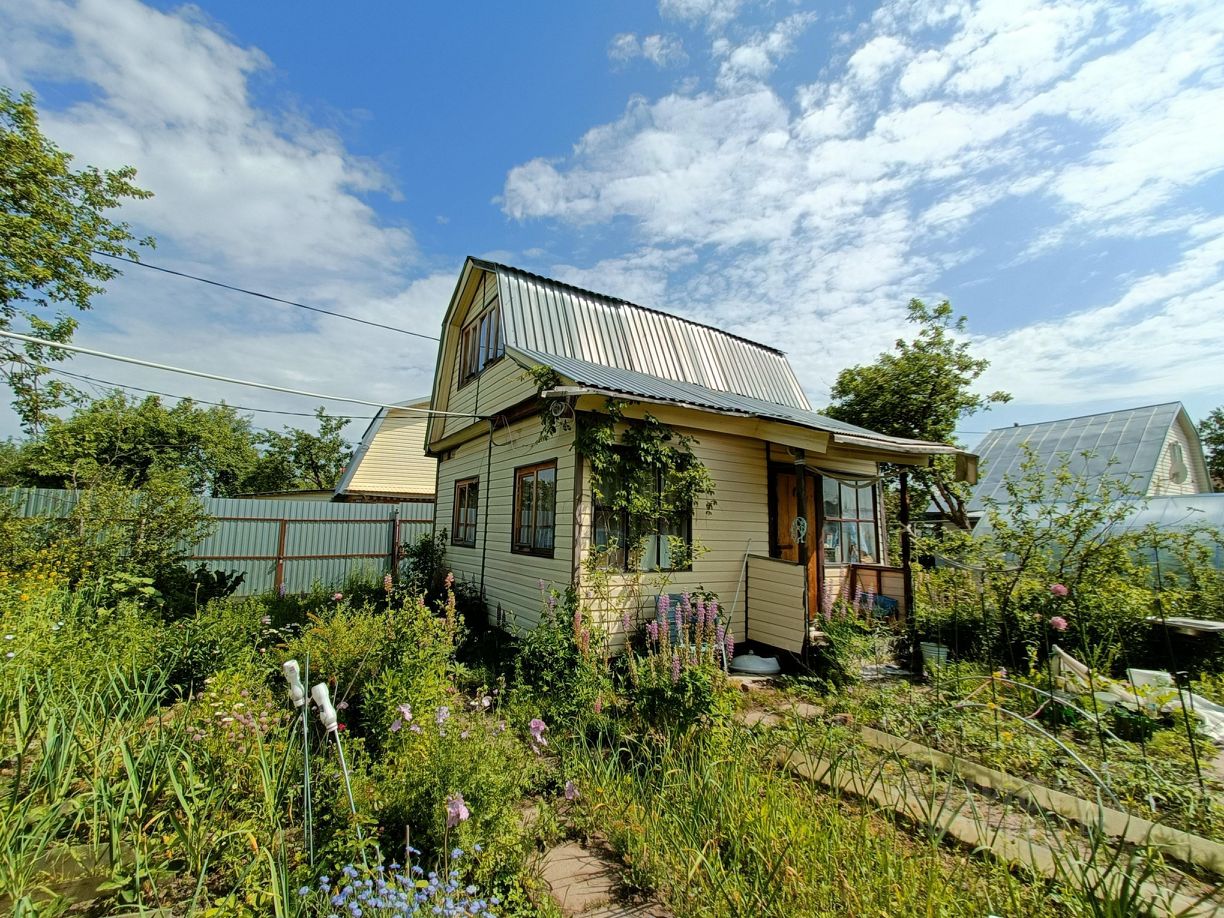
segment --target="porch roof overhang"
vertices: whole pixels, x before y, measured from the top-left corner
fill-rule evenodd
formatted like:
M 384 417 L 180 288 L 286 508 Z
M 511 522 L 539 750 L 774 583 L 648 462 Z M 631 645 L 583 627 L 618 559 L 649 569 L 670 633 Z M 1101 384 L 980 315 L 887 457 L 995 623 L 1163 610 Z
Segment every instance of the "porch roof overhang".
M 847 451 L 859 452 L 882 461 L 913 465 L 925 465 L 935 456 L 948 455 L 957 457 L 957 477 L 972 482 L 977 479 L 977 457 L 955 446 L 934 442 L 887 436 L 810 411 L 691 384 L 668 380 L 637 372 L 519 348 L 507 348 L 522 362 L 550 367 L 571 385 L 557 386 L 541 394 L 546 398 L 573 398 L 588 395 L 601 395 L 671 405 L 707 413 L 769 421 L 826 434 L 829 442 Z

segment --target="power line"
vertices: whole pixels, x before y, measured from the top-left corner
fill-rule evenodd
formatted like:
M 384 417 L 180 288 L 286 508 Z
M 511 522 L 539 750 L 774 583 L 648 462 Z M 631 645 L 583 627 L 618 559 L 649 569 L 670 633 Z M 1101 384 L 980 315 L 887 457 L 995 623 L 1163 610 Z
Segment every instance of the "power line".
M 355 322 L 365 325 L 433 341 L 439 341 L 437 337 L 384 324 L 332 311 L 206 278 L 127 257 L 94 250 L 92 254 L 125 262 L 142 267 L 236 292 L 330 316 Z
M 163 392 L 70 372 L 53 367 L 41 367 L 62 376 L 116 388 L 171 398 L 190 401 L 194 403 L 219 407 L 230 408 L 236 411 L 253 412 L 301 417 L 315 417 L 315 412 L 306 412 L 270 409 L 236 405 L 225 402 L 215 402 L 195 397 Z M 329 415 L 329 417 L 347 420 L 372 420 L 373 416 Z
M 407 406 L 376 402 L 348 397 L 329 395 L 229 377 L 113 354 L 79 346 L 35 337 L 0 329 L 0 337 L 8 338 L 51 348 L 70 351 L 145 367 L 238 385 L 318 399 L 433 415 L 474 419 L 480 419 L 478 415 L 424 409 Z

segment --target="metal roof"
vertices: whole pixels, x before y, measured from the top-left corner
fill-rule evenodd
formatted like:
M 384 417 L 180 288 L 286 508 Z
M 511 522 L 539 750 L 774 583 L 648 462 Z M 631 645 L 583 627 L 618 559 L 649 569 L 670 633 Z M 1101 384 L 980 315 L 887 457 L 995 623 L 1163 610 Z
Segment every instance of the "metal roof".
M 656 400 L 743 416 L 769 419 L 831 433 L 836 441 L 885 449 L 925 453 L 960 452 L 954 447 L 922 441 L 887 436 L 804 409 L 729 392 L 714 390 L 697 384 L 661 378 L 653 375 L 509 345 L 507 350 L 527 363 L 549 366 L 563 377 L 578 385 L 609 393 Z
M 732 394 L 810 412 L 811 407 L 794 372 L 781 351 L 696 322 L 543 277 L 513 267 L 472 258 L 472 264 L 496 274 L 507 347 L 646 375 L 681 384 L 694 384 L 709 391 Z
M 1090 481 L 1099 481 L 1108 469 L 1110 478 L 1121 478 L 1142 492 L 1146 492 L 1157 464 L 1162 446 L 1173 424 L 1184 410 L 1179 402 L 1162 404 L 1040 423 L 991 430 L 974 451 L 980 456 L 980 478 L 968 507 L 971 512 L 983 510 L 987 499 L 1006 502 L 1005 477 L 1018 475 L 1026 456 L 1024 445 L 1032 449 L 1042 470 L 1051 476 L 1066 458 L 1070 458 L 1076 475 Z M 1087 460 L 1079 458 L 1084 451 L 1095 454 Z

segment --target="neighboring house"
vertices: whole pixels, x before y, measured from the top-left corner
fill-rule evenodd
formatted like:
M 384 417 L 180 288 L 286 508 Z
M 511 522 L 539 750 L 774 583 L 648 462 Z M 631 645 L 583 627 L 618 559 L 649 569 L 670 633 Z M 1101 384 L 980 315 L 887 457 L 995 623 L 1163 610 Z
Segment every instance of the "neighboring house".
M 370 424 L 330 499 L 343 502 L 433 502 L 436 479 L 437 461 L 425 453 L 426 427 L 430 402 L 427 397 L 403 402 L 401 407 L 381 410 Z
M 1040 470 L 1051 478 L 1066 460 L 1075 475 L 1093 483 L 1104 475 L 1125 481 L 1139 496 L 1158 497 L 1211 493 L 1212 487 L 1198 433 L 1179 401 L 1074 418 L 1001 428 L 991 431 L 974 450 L 979 456 L 980 476 L 967 507 L 971 515 L 980 516 L 989 502 L 1007 503 L 1006 478 L 1017 478 L 1028 455 L 1032 454 Z
M 428 432 L 428 452 L 439 459 L 435 529 L 449 531 L 448 561 L 456 576 L 479 585 L 490 613 L 527 626 L 536 623 L 543 601 L 540 585 L 583 589 L 584 563 L 598 545 L 629 526 L 622 516 L 594 505 L 590 462 L 575 452 L 575 426 L 591 413 L 606 412 L 609 397 L 623 401 L 626 424 L 649 414 L 678 432 L 695 438 L 694 452 L 714 477 L 716 506 L 648 526 L 645 566 L 665 565 L 669 534 L 703 547 L 688 569 L 673 572 L 669 593 L 701 589 L 716 592 L 737 638 L 800 653 L 827 597 L 859 587 L 885 594 L 902 606 L 909 592 L 902 571 L 887 558 L 879 510 L 878 464 L 926 465 L 932 455 L 958 453 L 967 476 L 974 474 L 973 457 L 947 445 L 887 437 L 814 413 L 783 353 L 711 327 L 491 262 L 467 259 L 443 320 Z M 542 392 L 527 370 L 540 366 L 553 369 L 557 381 Z M 568 423 L 542 438 L 544 411 Z M 623 628 L 618 619 L 604 623 L 618 642 Z

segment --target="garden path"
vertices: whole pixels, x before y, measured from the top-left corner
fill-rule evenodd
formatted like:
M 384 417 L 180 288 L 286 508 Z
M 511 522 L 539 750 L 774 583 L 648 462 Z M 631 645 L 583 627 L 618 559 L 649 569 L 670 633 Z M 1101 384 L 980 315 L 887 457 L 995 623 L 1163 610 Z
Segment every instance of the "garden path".
M 671 918 L 671 913 L 657 901 L 628 901 L 624 895 L 620 868 L 611 851 L 599 843 L 586 847 L 573 840 L 554 847 L 543 856 L 540 866 L 540 875 L 549 888 L 554 901 L 565 915 L 579 918 Z

